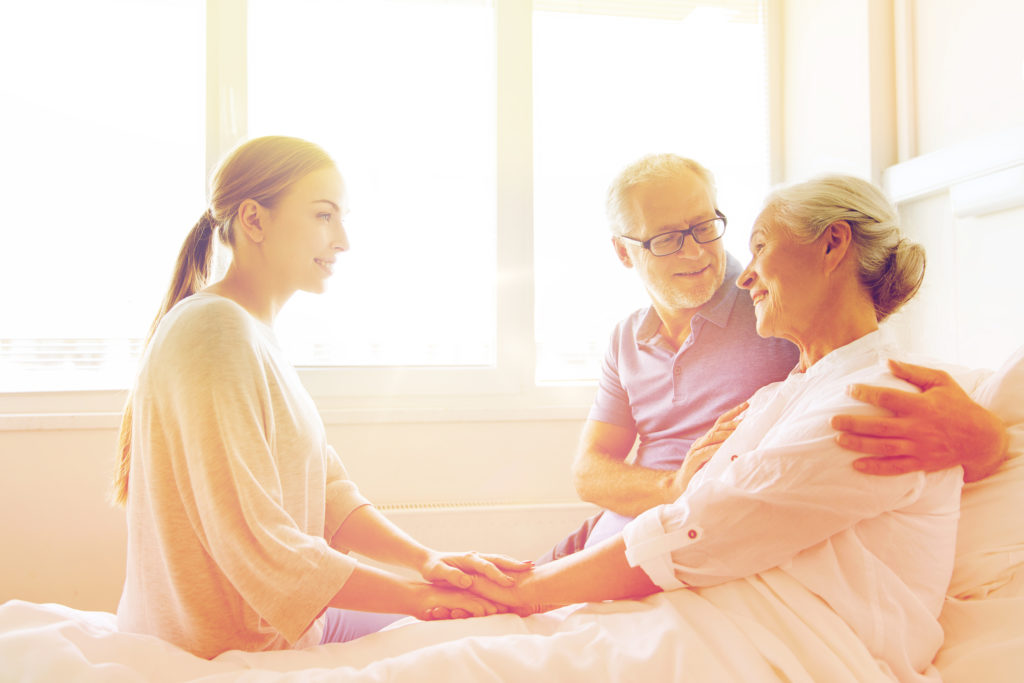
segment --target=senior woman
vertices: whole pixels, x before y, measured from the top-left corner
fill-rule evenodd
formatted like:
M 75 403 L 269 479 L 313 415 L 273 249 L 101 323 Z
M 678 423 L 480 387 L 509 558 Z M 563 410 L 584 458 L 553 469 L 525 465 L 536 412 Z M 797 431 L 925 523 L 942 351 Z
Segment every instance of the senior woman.
M 854 382 L 917 390 L 891 374 L 886 361 L 896 351 L 884 341 L 878 324 L 915 294 L 924 276 L 923 248 L 901 237 L 895 211 L 877 187 L 851 176 L 828 176 L 773 192 L 755 223 L 749 242 L 753 258 L 737 281 L 753 298 L 759 335 L 788 338 L 800 348 L 800 363 L 787 380 L 764 387 L 749 400 L 745 416 L 675 502 L 649 510 L 605 543 L 524 574 L 512 592 L 481 584 L 480 593 L 528 613 L 579 602 L 640 596 L 663 590 L 711 586 L 778 567 L 819 597 L 847 623 L 879 663 L 880 671 L 906 681 L 926 675 L 943 638 L 937 619 L 951 574 L 962 477 L 961 468 L 876 479 L 851 467 L 856 455 L 838 447 L 828 420 L 833 413 L 878 411 L 853 400 L 844 389 Z

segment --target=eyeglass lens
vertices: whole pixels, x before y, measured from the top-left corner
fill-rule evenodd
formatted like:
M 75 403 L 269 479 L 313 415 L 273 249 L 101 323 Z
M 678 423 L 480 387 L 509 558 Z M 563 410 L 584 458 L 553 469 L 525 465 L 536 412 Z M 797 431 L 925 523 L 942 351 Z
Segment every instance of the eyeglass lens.
M 650 244 L 650 249 L 653 254 L 659 256 L 678 252 L 682 247 L 686 236 L 691 235 L 697 243 L 701 244 L 713 241 L 719 238 L 724 234 L 725 222 L 719 218 L 701 224 L 689 230 L 666 233 L 653 239 Z

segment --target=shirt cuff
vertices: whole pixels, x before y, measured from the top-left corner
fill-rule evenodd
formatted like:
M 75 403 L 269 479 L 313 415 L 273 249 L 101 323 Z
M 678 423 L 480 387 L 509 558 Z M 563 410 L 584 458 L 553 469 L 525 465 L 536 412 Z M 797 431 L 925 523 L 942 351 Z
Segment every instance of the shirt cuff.
M 655 585 L 666 591 L 689 587 L 686 583 L 679 580 L 676 576 L 672 555 L 673 551 L 695 542 L 702 537 L 703 531 L 698 525 L 686 524 L 683 528 L 667 533 L 661 521 L 660 513 L 662 505 L 644 512 L 623 529 L 623 537 L 626 547 L 625 556 L 630 567 L 640 567 Z

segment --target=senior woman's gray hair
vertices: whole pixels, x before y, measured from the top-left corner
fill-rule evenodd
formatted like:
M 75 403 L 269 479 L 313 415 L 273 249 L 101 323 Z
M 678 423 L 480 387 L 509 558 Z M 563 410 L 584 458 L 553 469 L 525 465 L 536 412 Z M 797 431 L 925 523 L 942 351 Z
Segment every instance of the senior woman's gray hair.
M 610 229 L 614 234 L 622 235 L 630 231 L 637 219 L 633 214 L 630 207 L 630 194 L 634 187 L 653 182 L 671 180 L 691 173 L 697 175 L 710 190 L 713 202 L 717 203 L 714 177 L 710 171 L 694 160 L 669 153 L 661 153 L 644 156 L 623 169 L 609 186 L 606 199 L 606 212 Z
M 879 323 L 917 294 L 923 280 L 926 261 L 923 247 L 903 237 L 900 230 L 897 211 L 879 188 L 860 178 L 844 175 L 825 175 L 801 183 L 775 190 L 765 199 L 765 212 L 790 230 L 798 240 L 810 242 L 816 239 L 832 224 L 844 220 L 850 225 L 859 265 L 859 275 L 861 282 L 871 294 Z

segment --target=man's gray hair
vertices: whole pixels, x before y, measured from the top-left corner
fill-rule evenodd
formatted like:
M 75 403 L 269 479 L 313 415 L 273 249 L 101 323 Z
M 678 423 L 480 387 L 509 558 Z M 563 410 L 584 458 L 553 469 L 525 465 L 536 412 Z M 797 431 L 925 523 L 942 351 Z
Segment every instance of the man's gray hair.
M 606 201 L 606 211 L 610 229 L 615 234 L 624 234 L 633 228 L 638 219 L 631 212 L 630 193 L 638 186 L 653 182 L 669 180 L 690 174 L 696 174 L 710 189 L 713 201 L 717 204 L 714 177 L 710 171 L 694 160 L 669 153 L 647 155 L 629 165 L 614 179 L 608 189 Z

